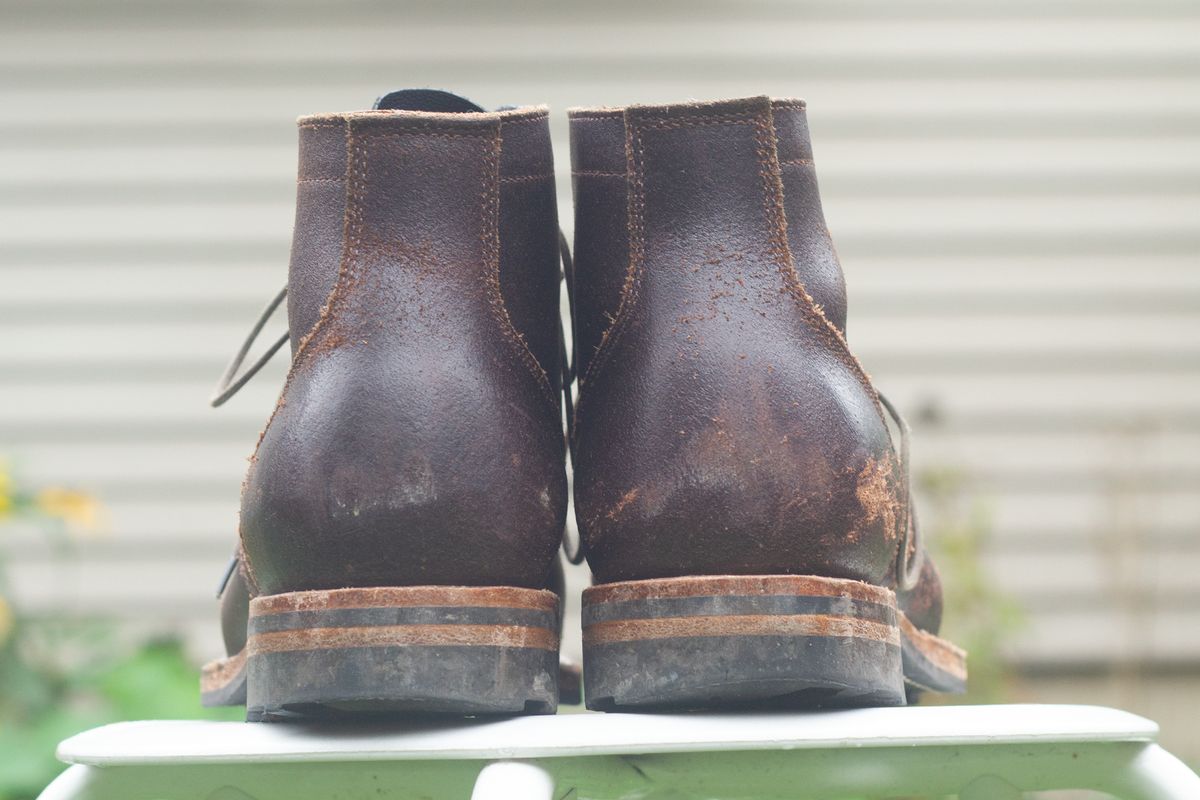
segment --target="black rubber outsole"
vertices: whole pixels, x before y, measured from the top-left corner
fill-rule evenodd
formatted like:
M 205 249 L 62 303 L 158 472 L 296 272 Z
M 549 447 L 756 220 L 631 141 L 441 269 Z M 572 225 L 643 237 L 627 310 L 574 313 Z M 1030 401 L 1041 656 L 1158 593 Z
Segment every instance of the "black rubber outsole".
M 558 597 L 553 592 L 505 587 L 401 587 L 301 592 L 257 598 L 252 601 L 245 654 L 208 665 L 202 678 L 202 697 L 206 705 L 246 704 L 248 721 L 375 716 L 463 716 L 555 713 L 558 701 Z
M 588 708 L 601 711 L 640 711 L 725 708 L 805 709 L 904 705 L 912 674 L 921 689 L 953 692 L 966 686 L 962 652 L 945 642 L 915 630 L 897 609 L 892 591 L 855 581 L 805 576 L 774 576 L 714 576 L 634 581 L 596 586 L 585 591 L 583 612 L 585 697 Z

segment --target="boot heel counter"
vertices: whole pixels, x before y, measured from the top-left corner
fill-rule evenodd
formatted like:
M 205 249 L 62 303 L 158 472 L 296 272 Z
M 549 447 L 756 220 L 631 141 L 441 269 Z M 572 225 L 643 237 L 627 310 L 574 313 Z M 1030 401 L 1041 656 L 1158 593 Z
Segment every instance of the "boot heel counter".
M 317 363 L 314 385 L 342 384 L 337 397 L 292 389 L 262 440 L 243 489 L 240 534 L 254 578 L 264 593 L 372 586 L 426 584 L 544 586 L 560 538 L 566 511 L 566 486 L 560 433 L 526 401 L 525 414 L 511 414 L 522 403 L 511 395 L 489 393 L 479 384 L 463 393 L 471 402 L 459 403 L 411 394 L 412 381 L 366 387 L 347 376 L 372 372 L 342 357 Z
M 586 434 L 579 452 L 587 455 L 576 471 L 575 498 L 581 534 L 585 537 L 590 565 L 601 581 L 632 580 L 689 575 L 794 573 L 883 583 L 895 561 L 903 496 L 895 459 L 882 421 L 863 414 L 866 399 L 857 408 L 838 407 L 833 391 L 816 393 L 817 407 L 804 403 L 806 413 L 772 416 L 755 412 L 791 405 L 768 400 L 769 395 L 724 393 L 727 404 L 714 414 L 643 416 L 637 425 L 614 431 L 598 442 Z

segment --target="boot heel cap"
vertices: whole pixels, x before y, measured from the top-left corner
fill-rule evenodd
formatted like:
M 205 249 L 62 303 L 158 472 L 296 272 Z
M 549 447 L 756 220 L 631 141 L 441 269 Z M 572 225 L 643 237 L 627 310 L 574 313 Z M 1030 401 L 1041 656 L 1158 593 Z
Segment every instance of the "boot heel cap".
M 446 714 L 451 715 L 555 713 L 558 693 L 558 597 L 553 592 L 506 587 L 455 587 L 427 586 L 297 592 L 256 598 L 251 603 L 246 657 L 248 718 L 270 720 L 294 716 L 313 717 L 392 714 Z
M 895 596 L 890 590 L 855 581 L 811 576 L 778 575 L 685 577 L 605 584 L 586 589 L 583 602 L 585 694 L 588 708 L 601 711 L 731 707 L 804 708 L 905 704 L 905 694 Z

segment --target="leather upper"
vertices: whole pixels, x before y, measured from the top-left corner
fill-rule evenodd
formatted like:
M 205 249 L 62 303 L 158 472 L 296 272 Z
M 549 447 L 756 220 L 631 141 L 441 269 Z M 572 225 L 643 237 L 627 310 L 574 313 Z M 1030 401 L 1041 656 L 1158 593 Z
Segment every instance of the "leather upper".
M 289 277 L 288 311 L 294 360 L 277 407 L 263 434 L 244 485 L 240 529 L 248 576 L 259 593 L 365 586 L 430 584 L 546 586 L 565 517 L 566 487 L 560 404 L 557 223 L 547 112 L 543 109 L 451 113 L 388 109 L 301 118 L 296 226 Z
M 845 343 L 845 284 L 821 211 L 803 102 L 756 98 L 712 103 L 575 111 L 570 115 L 576 210 L 575 268 L 576 348 L 580 379 L 573 440 L 576 514 L 592 568 L 600 582 L 686 575 L 800 573 L 886 583 L 897 554 L 904 497 L 889 431 L 872 384 Z

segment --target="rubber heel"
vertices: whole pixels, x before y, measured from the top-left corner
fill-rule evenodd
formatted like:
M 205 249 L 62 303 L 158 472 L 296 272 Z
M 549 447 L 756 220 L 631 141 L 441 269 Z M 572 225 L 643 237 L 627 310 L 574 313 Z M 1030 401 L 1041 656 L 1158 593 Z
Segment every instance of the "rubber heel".
M 905 689 L 895 595 L 888 589 L 855 581 L 807 575 L 686 577 L 602 584 L 585 590 L 583 598 L 584 685 L 587 708 L 604 711 L 675 708 L 754 707 L 787 708 L 905 705 Z
M 557 706 L 559 599 L 554 592 L 506 587 L 461 587 L 425 586 L 307 591 L 254 598 L 250 606 L 246 666 L 247 720 L 267 720 L 298 716 L 336 716 L 370 714 L 437 714 L 466 715 L 555 713 Z

